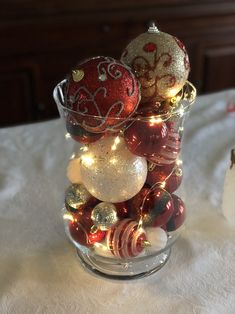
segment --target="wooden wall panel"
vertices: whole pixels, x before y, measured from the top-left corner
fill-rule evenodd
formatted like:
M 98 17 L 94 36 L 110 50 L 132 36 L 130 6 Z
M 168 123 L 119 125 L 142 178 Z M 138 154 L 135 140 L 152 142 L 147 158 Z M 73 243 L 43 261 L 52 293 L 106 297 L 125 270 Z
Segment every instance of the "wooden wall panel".
M 79 60 L 96 55 L 109 55 L 119 59 L 122 50 L 130 40 L 147 29 L 147 25 L 154 20 L 162 31 L 168 32 L 180 38 L 185 44 L 189 53 L 191 64 L 190 80 L 195 84 L 199 92 L 206 92 L 213 91 L 234 86 L 234 74 L 235 60 L 234 55 L 235 39 L 235 2 L 219 0 L 161 0 L 129 1 L 121 0 L 117 1 L 97 0 L 78 1 L 72 0 L 68 3 L 63 0 L 49 0 L 44 3 L 32 0 L 2 0 L 1 4 L 0 19 L 0 36 L 1 40 L 0 59 L 0 90 L 2 97 L 2 102 L 9 105 L 0 121 L 1 126 L 47 119 L 57 116 L 57 109 L 52 98 L 53 88 Z M 224 63 L 224 67 L 219 66 Z

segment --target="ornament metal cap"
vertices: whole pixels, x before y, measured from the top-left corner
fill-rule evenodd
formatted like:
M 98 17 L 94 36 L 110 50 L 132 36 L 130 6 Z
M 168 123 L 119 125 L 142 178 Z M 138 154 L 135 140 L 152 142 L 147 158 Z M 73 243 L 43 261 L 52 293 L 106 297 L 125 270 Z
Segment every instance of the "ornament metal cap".
M 157 27 L 154 22 L 151 22 L 149 28 L 148 29 L 148 33 L 159 33 L 159 29 Z
M 142 242 L 141 245 L 143 248 L 151 247 L 152 246 L 150 242 L 147 240 L 146 240 Z

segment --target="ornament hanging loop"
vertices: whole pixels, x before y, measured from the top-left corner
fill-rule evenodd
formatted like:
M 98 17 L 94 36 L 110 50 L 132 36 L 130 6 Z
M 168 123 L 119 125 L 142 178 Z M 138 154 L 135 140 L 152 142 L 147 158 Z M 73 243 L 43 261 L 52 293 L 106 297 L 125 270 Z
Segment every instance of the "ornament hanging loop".
M 159 30 L 155 24 L 154 20 L 153 22 L 152 20 L 149 24 L 148 33 L 159 33 Z

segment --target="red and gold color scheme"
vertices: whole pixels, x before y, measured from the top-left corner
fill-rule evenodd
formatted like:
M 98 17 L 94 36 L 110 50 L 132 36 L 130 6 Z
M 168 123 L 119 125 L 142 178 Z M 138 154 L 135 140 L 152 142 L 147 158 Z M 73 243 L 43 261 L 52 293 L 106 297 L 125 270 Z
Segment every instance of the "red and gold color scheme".
M 170 193 L 172 193 L 177 190 L 180 185 L 182 181 L 182 168 L 175 163 L 172 164 L 163 166 L 159 166 L 155 165 L 152 171 L 151 168 L 148 172 L 146 182 L 148 184 L 151 186 L 158 184 L 165 187 L 163 188 Z
M 97 57 L 87 60 L 77 66 L 68 79 L 65 98 L 66 106 L 78 114 L 73 114 L 75 119 L 87 132 L 98 133 L 108 130 L 119 130 L 126 119 L 134 113 L 138 105 L 140 98 L 139 84 L 129 67 L 110 57 Z
M 160 119 L 156 118 L 154 117 L 145 117 L 147 118 L 141 117 L 138 121 L 138 119 L 131 123 L 129 127 L 125 130 L 124 135 L 125 140 L 130 151 L 134 154 L 141 156 L 150 157 L 160 151 L 162 146 L 166 144 L 167 140 L 168 132 L 166 124 Z
M 166 142 L 157 153 L 152 155 L 148 157 L 148 160 L 152 162 L 163 166 L 164 165 L 168 165 L 174 163 L 178 157 L 181 149 L 181 140 L 180 135 L 176 132 L 172 132 L 171 129 L 168 133 L 168 137 Z
M 177 229 L 184 223 L 186 216 L 186 210 L 185 205 L 181 198 L 176 195 L 172 194 L 173 201 L 174 205 L 174 211 L 170 219 L 163 229 L 165 229 L 169 232 L 175 231 Z
M 106 240 L 107 246 L 110 250 L 114 256 L 121 258 L 128 258 L 133 257 L 139 255 L 143 251 L 144 245 L 144 241 L 146 241 L 146 234 L 143 229 L 138 227 L 138 222 L 134 221 L 130 219 L 123 219 L 113 227 L 107 232 Z
M 73 114 L 69 114 L 67 118 L 66 127 L 67 131 L 70 135 L 72 139 L 76 141 L 84 144 L 88 144 L 96 141 L 102 137 L 104 135 L 101 133 L 95 133 L 89 132 L 82 127 L 81 127 L 80 123 L 80 119 L 79 118 L 77 122 L 76 120 L 76 114 L 72 115 Z M 78 118 L 80 116 L 78 115 L 77 115 Z
M 149 31 L 140 35 L 130 42 L 122 54 L 121 61 L 130 66 L 141 83 L 141 90 L 142 104 L 152 100 L 161 101 L 174 96 L 181 90 L 187 79 L 190 68 L 188 55 L 182 42 L 174 36 L 157 30 L 154 32 Z
M 79 211 L 75 214 L 71 215 L 71 214 L 64 215 L 64 219 L 68 219 L 68 223 L 70 235 L 74 241 L 84 246 L 90 247 L 91 246 L 96 242 L 100 242 L 104 239 L 106 232 L 99 230 L 94 231 L 96 232 L 92 232 L 92 229 L 93 223 L 91 219 L 91 214 L 92 208 L 84 208 L 84 207 L 79 209 Z
M 165 190 L 159 187 L 155 187 L 152 191 L 150 188 L 144 187 L 138 194 L 129 201 L 130 210 L 130 214 L 132 218 L 138 221 L 141 219 L 144 226 L 151 226 L 156 227 L 164 225 L 168 222 L 172 215 L 174 209 L 173 200 L 170 194 Z

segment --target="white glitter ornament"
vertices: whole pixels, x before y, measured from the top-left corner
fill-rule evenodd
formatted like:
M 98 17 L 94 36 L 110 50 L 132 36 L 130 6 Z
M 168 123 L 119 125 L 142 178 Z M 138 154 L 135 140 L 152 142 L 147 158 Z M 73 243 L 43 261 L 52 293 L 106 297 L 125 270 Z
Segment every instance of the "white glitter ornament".
M 101 201 L 114 203 L 126 201 L 138 193 L 143 186 L 145 182 L 147 174 L 147 162 L 145 158 L 134 155 L 128 149 L 123 138 L 119 136 L 107 136 L 89 145 L 88 151 L 81 156 L 81 175 L 83 184 L 92 195 Z
M 103 257 L 114 258 L 114 256 L 106 245 L 107 244 L 104 242 L 99 243 L 97 241 L 94 245 L 94 250 L 96 254 Z
M 67 168 L 67 176 L 68 180 L 72 183 L 80 183 L 82 182 L 81 178 L 80 167 L 80 158 L 76 158 L 71 160 L 70 161 Z
M 164 249 L 167 243 L 167 234 L 162 228 L 156 227 L 158 228 L 153 227 L 153 228 L 145 228 L 147 240 L 150 244 L 149 246 L 146 246 L 146 252 L 149 253 L 154 253 L 162 249 Z

